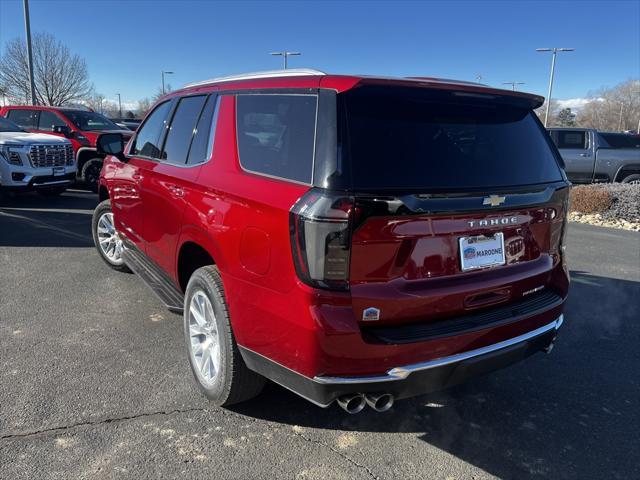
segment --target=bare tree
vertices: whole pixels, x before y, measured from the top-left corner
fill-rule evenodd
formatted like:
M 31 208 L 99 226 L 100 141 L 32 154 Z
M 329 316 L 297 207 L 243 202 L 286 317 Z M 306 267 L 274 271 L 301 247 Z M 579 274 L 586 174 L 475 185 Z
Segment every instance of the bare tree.
M 637 130 L 640 120 L 640 80 L 635 79 L 624 82 L 612 88 L 602 88 L 598 91 L 589 93 L 590 100 L 580 111 L 577 117 L 578 124 L 582 127 L 613 131 Z
M 102 113 L 104 109 L 105 96 L 99 93 L 95 93 L 85 99 L 84 102 L 86 106 L 97 112 Z
M 560 109 L 558 102 L 552 98 L 550 105 L 549 118 L 549 124 L 546 126 L 550 127 L 554 126 L 554 119 L 556 119 Z M 546 100 L 539 108 L 534 111 L 542 123 L 544 123 L 547 103 L 546 104 Z
M 85 60 L 75 54 L 72 54 L 64 44 L 48 33 L 36 33 L 33 38 L 33 50 L 34 72 L 37 102 L 44 105 L 60 106 L 84 99 L 91 94 L 92 89 Z M 7 43 L 4 53 L 0 58 L 0 84 L 6 91 L 7 97 L 16 103 L 28 103 L 30 96 L 27 51 L 25 43 L 22 39 L 17 38 Z
M 153 103 L 149 98 L 143 98 L 138 101 L 138 105 L 136 111 L 139 117 L 143 117 L 150 109 Z
M 164 92 L 163 93 L 162 87 L 158 87 L 156 93 L 152 98 L 152 102 L 154 103 L 156 102 L 162 97 L 166 94 L 170 93 L 173 89 L 171 85 L 167 83 L 164 88 Z

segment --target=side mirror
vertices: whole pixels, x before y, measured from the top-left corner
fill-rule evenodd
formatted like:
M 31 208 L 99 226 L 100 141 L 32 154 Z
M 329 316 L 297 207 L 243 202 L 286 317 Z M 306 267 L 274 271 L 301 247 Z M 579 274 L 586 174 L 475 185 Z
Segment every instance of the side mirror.
M 119 133 L 107 133 L 99 136 L 96 144 L 97 152 L 103 155 L 110 155 L 114 156 L 124 163 L 128 160 L 124 154 L 124 143 L 123 136 Z
M 69 137 L 70 137 L 72 133 L 71 129 L 67 126 L 54 126 L 52 130 L 55 133 L 61 134 L 68 138 Z

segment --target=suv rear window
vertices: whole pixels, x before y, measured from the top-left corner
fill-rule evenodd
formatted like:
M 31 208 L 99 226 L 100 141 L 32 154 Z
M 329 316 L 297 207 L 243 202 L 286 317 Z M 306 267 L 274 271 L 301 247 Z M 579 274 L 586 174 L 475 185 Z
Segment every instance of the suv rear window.
M 237 132 L 240 163 L 244 169 L 249 171 L 305 183 L 311 183 L 314 152 L 317 100 L 317 95 L 256 94 L 258 95 L 237 95 Z
M 504 187 L 544 183 L 562 180 L 560 168 L 543 130 L 529 109 L 468 97 L 458 101 L 444 102 L 429 95 L 429 90 L 408 93 L 406 88 L 396 93 L 390 88 L 383 94 L 380 89 L 370 92 L 364 87 L 343 94 L 344 104 L 343 127 L 340 135 L 348 141 L 348 150 L 344 152 L 350 165 L 354 189 L 409 189 L 413 190 L 446 189 L 453 191 L 466 188 Z

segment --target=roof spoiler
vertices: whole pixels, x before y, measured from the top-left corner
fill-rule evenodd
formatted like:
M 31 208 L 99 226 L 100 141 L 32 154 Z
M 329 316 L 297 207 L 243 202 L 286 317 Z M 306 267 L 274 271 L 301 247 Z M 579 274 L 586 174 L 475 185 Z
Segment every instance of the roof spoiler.
M 433 95 L 434 99 L 445 100 L 460 99 L 458 100 L 475 98 L 479 101 L 485 101 L 490 103 L 509 104 L 523 108 L 534 109 L 539 108 L 544 102 L 544 97 L 528 93 L 490 87 L 479 83 L 468 82 L 424 77 L 414 77 L 399 79 L 384 79 L 363 77 L 355 87 L 379 87 L 382 93 L 387 88 L 392 87 L 411 89 L 429 90 Z

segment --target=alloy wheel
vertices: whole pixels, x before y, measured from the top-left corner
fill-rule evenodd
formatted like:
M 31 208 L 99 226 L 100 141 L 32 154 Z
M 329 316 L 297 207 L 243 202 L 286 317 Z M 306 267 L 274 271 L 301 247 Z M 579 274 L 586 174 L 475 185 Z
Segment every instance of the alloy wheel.
M 202 290 L 197 290 L 191 298 L 188 315 L 189 327 L 189 346 L 192 362 L 199 378 L 204 385 L 210 386 L 214 383 L 221 368 L 221 356 L 219 336 L 215 315 L 210 300 Z
M 122 257 L 123 245 L 122 241 L 114 226 L 113 213 L 111 212 L 105 212 L 99 219 L 97 223 L 97 235 L 100 248 L 105 257 L 114 265 L 121 265 L 123 261 Z

